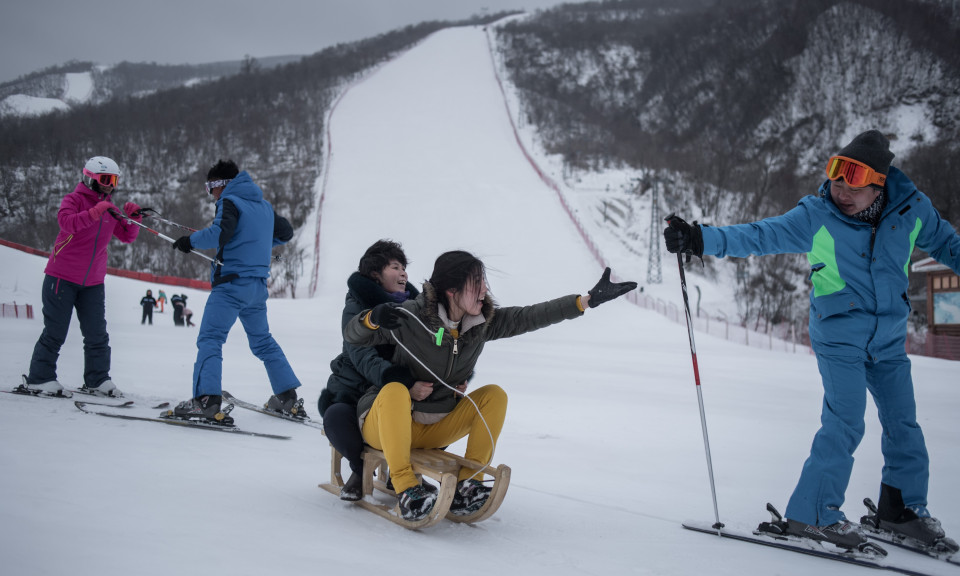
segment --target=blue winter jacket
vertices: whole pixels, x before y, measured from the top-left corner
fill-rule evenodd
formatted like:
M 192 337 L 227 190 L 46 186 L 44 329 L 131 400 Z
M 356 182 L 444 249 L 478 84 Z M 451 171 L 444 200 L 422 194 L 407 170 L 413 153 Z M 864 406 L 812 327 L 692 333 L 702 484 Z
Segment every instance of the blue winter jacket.
M 262 191 L 252 180 L 247 171 L 242 171 L 226 185 L 217 203 L 216 215 L 211 225 L 190 235 L 192 247 L 202 249 L 217 248 L 216 259 L 223 265 L 212 264 L 211 282 L 214 286 L 241 277 L 269 278 L 272 246 L 286 244 L 292 237 L 294 231 L 287 220 L 275 214 L 270 203 L 264 200 Z
M 960 237 L 949 223 L 942 219 L 927 197 L 897 168 L 891 166 L 886 182 L 887 204 L 876 227 L 843 214 L 830 198 L 830 180 L 823 182 L 818 195 L 802 198 L 797 207 L 782 215 L 747 224 L 718 227 L 703 226 L 704 255 L 745 257 L 751 254 L 807 253 L 813 287 L 810 296 L 809 334 L 816 353 L 851 355 L 876 361 L 905 355 L 906 322 L 911 308 L 907 294 L 910 257 L 915 245 L 960 274 Z

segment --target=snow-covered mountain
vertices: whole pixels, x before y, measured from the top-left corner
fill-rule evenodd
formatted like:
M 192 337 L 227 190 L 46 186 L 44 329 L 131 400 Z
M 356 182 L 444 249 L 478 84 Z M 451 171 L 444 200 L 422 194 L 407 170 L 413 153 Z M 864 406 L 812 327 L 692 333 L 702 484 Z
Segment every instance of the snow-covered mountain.
M 72 62 L 38 71 L 0 85 L 0 116 L 16 116 L 25 117 L 40 116 L 57 111 L 66 111 L 78 105 L 89 104 L 97 105 L 115 98 L 135 97 L 184 86 L 188 86 L 255 69 L 268 69 L 298 60 L 302 57 L 292 55 L 259 59 L 250 58 L 240 61 L 230 61 L 196 65 L 160 65 L 153 63 L 135 63 L 125 62 L 110 66 L 87 62 Z
M 422 533 L 403 530 L 316 487 L 329 475 L 329 448 L 317 430 L 235 410 L 238 426 L 292 436 L 288 441 L 240 437 L 81 414 L 67 401 L 0 394 L 0 552 L 5 575 L 222 573 L 241 575 L 381 571 L 410 575 L 439 570 L 466 574 L 607 575 L 874 574 L 866 569 L 696 534 L 679 527 L 685 519 L 712 521 L 713 512 L 686 328 L 622 299 L 588 311 L 583 318 L 486 346 L 474 384 L 498 383 L 511 397 L 507 420 L 493 460 L 512 466 L 512 485 L 496 517 L 473 527 L 444 522 Z M 311 211 L 300 236 L 319 238 L 315 297 L 270 300 L 270 327 L 302 382 L 310 413 L 341 346 L 340 319 L 346 280 L 365 247 L 383 236 L 403 242 L 409 257 L 411 282 L 428 277 L 437 254 L 455 248 L 471 249 L 488 263 L 493 293 L 503 305 L 517 305 L 590 289 L 602 270 L 566 211 L 518 147 L 491 62 L 487 34 L 477 26 L 439 31 L 347 90 L 329 119 L 331 145 L 322 213 Z M 750 528 L 765 519 L 764 503 L 784 505 L 818 426 L 821 392 L 815 359 L 809 355 L 759 351 L 698 333 L 698 356 L 721 519 L 729 526 Z M 151 414 L 150 405 L 189 397 L 196 331 L 172 325 L 169 312 L 155 315 L 153 326 L 141 326 L 138 302 L 146 290 L 164 286 L 111 276 L 105 282 L 115 382 L 137 403 L 131 414 Z M 919 414 L 933 462 L 929 505 L 951 535 L 960 535 L 956 412 L 960 409 L 956 362 L 913 358 Z M 263 402 L 270 392 L 265 375 L 237 324 L 224 349 L 224 385 L 238 397 Z M 0 247 L 0 302 L 32 303 L 38 317 L 44 260 Z M 844 510 L 858 519 L 863 496 L 876 497 L 880 479 L 880 427 L 871 408 Z M 1 387 L 16 385 L 40 332 L 40 320 L 0 318 Z M 82 337 L 75 323 L 60 358 L 60 380 L 71 388 L 82 381 Z M 617 272 L 633 278 L 636 263 L 618 244 L 599 239 L 596 248 Z M 921 571 L 948 576 L 957 568 L 893 549 L 891 555 Z M 167 296 L 185 291 L 199 317 L 207 293 L 165 286 Z M 170 251 L 165 242 L 145 234 L 136 243 Z M 674 283 L 662 296 L 675 304 L 680 294 Z M 677 274 L 665 265 L 665 281 Z

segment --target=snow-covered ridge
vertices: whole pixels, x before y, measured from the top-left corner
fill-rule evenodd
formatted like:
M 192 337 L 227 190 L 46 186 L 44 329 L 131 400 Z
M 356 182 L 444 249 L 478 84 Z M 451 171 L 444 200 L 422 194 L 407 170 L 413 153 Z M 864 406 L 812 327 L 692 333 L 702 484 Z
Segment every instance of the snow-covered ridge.
M 89 63 L 69 63 L 46 72 L 40 71 L 0 85 L 0 116 L 37 116 L 56 111 L 68 110 L 77 105 L 102 103 L 116 97 L 140 97 L 162 90 L 208 82 L 226 75 L 235 74 L 241 70 L 241 61 L 232 61 L 197 65 L 184 65 L 168 66 L 153 64 L 127 63 L 108 65 Z M 257 61 L 262 68 L 271 68 L 300 58 L 300 56 L 280 56 Z

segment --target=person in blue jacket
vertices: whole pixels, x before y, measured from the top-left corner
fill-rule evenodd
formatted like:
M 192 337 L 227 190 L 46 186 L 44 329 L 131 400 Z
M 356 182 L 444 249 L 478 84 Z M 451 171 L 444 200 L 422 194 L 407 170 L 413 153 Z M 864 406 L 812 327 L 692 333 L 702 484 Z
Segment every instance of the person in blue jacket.
M 216 214 L 210 226 L 179 238 L 173 246 L 186 254 L 196 248 L 217 250 L 211 273 L 212 288 L 205 306 L 197 340 L 198 353 L 194 368 L 192 398 L 177 405 L 173 416 L 180 418 L 205 420 L 227 425 L 232 424 L 232 418 L 222 413 L 222 347 L 232 326 L 239 318 L 245 330 L 251 351 L 264 363 L 273 392 L 266 405 L 267 409 L 302 418 L 307 417 L 296 391 L 300 384 L 281 348 L 269 331 L 266 306 L 272 247 L 286 243 L 293 237 L 293 229 L 286 219 L 275 214 L 271 205 L 246 171 L 241 172 L 232 160 L 220 160 L 208 170 L 205 187 L 216 203 Z
M 770 530 L 853 548 L 865 542 L 862 526 L 847 521 L 841 509 L 854 462 L 853 455 L 865 432 L 866 391 L 872 394 L 883 430 L 881 447 L 884 458 L 878 513 L 860 519 L 868 528 L 888 530 L 943 550 L 958 550 L 927 509 L 929 458 L 917 417 L 910 362 L 904 350 L 910 306 L 907 293 L 910 257 L 916 246 L 960 274 L 960 236 L 901 170 L 889 165 L 894 157 L 886 137 L 875 129 L 861 133 L 827 162 L 827 177 L 816 195 L 804 197 L 797 206 L 783 215 L 741 225 L 715 227 L 688 223 L 672 215 L 663 234 L 670 253 L 743 257 L 753 254 L 807 253 L 813 287 L 810 296 L 809 332 L 824 387 L 821 423 L 782 522 L 763 524 Z

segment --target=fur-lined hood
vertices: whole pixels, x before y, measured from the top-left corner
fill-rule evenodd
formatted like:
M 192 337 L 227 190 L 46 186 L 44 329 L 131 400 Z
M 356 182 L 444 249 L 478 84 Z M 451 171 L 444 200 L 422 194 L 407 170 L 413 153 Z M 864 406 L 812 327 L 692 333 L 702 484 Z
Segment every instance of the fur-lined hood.
M 358 272 L 353 272 L 347 282 L 348 289 L 353 296 L 357 299 L 363 308 L 372 308 L 381 303 L 390 302 L 395 302 L 389 293 L 376 281 Z M 410 300 L 419 296 L 419 292 L 414 284 L 408 282 L 406 285 Z

